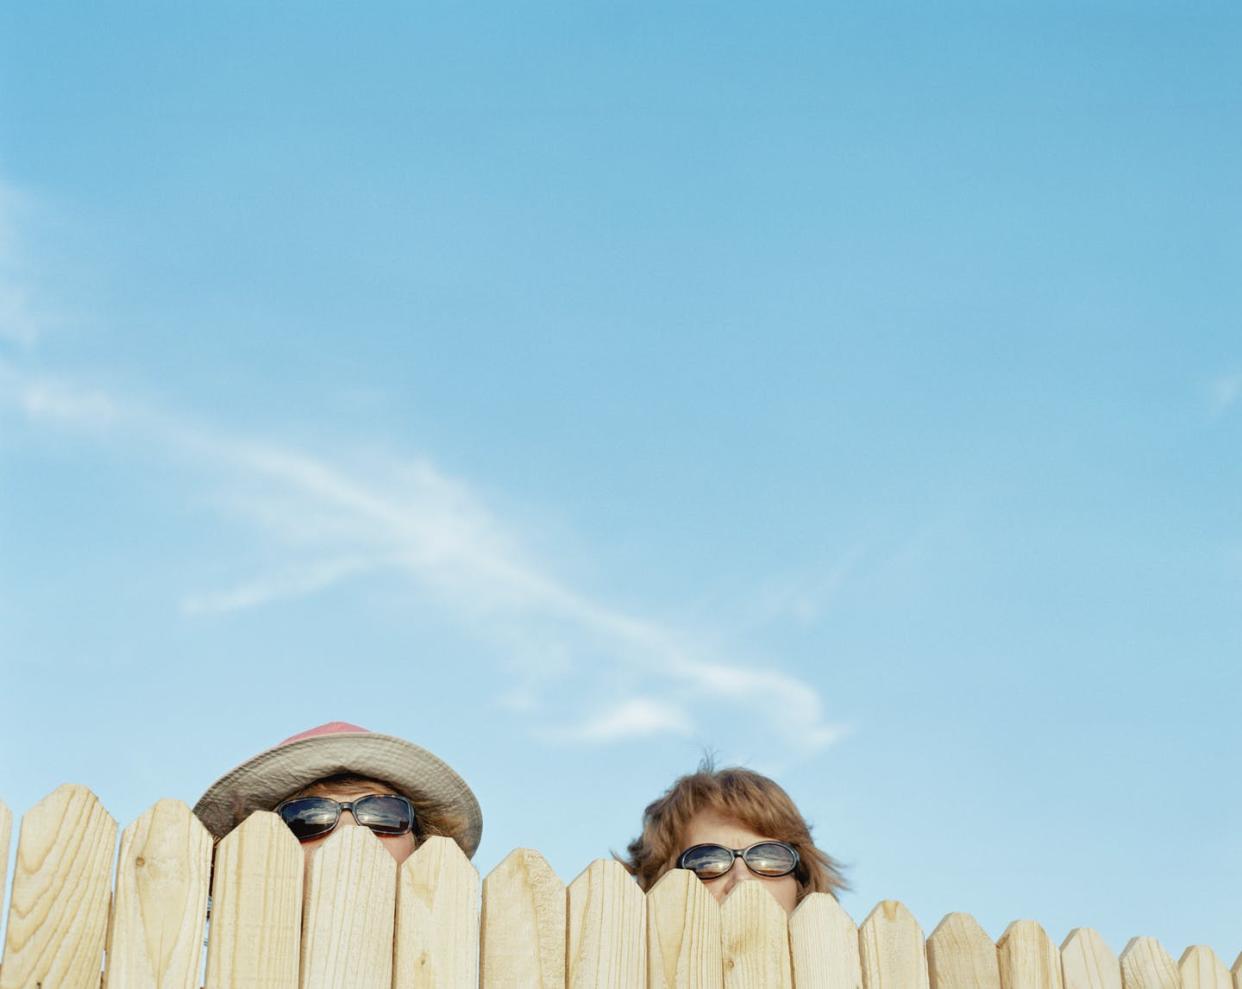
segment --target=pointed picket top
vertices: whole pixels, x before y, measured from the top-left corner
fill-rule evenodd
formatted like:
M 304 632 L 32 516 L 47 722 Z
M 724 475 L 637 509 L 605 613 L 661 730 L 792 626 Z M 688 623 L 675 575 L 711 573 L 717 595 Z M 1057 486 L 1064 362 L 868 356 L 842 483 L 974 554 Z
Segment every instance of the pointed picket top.
M 1187 948 L 1178 963 L 1183 989 L 1233 989 L 1232 975 L 1212 949 L 1205 945 L 1195 945 Z
M 898 901 L 887 900 L 878 903 L 859 928 L 860 956 L 864 989 L 929 989 L 929 977 L 923 932 L 917 921 L 906 907 Z
M 927 940 L 926 948 L 931 989 L 1000 989 L 1001 983 L 997 950 L 995 945 L 973 916 L 965 913 L 950 913 L 944 917 Z
M 235 986 L 261 986 L 265 989 L 296 989 L 298 982 L 305 856 L 301 845 L 281 819 L 273 813 L 257 810 L 218 844 L 215 862 L 205 987 L 209 989 L 231 989 Z
M 601 859 L 591 863 L 568 887 L 567 911 L 568 933 L 567 956 L 567 985 L 574 989 L 618 989 L 643 984 L 646 976 L 646 899 L 634 879 L 617 860 Z
M 1033 920 L 1019 920 L 1011 923 L 996 943 L 1002 989 L 1063 989 L 1060 953 L 1042 926 Z
M 515 849 L 483 880 L 480 956 L 480 989 L 564 989 L 566 966 L 566 889 L 539 852 L 529 849 Z
M 5 897 L 7 889 L 7 873 L 12 826 L 12 813 L 2 800 L 0 800 L 0 919 L 4 916 Z
M 393 946 L 397 872 L 395 859 L 369 827 L 338 827 L 312 855 L 307 872 L 301 948 L 301 989 L 330 989 L 347 985 L 354 989 L 388 989 L 392 986 Z
M 793 980 L 798 989 L 861 989 L 862 979 L 857 926 L 831 893 L 811 893 L 804 898 L 789 918 L 789 927 Z
M 116 823 L 91 791 L 83 786 L 66 784 L 53 791 L 23 817 L 20 828 L 0 989 L 26 989 L 33 986 L 98 988 L 107 927 L 112 867 L 116 843 Z
M 1120 962 L 1099 933 L 1091 928 L 1075 928 L 1069 934 L 1061 946 L 1061 959 L 1064 989 L 1122 989 Z
M 1240 952 L 1230 970 L 1234 980 L 1234 985 L 1235 989 L 1242 989 L 1242 952 Z
M 108 937 L 106 985 L 138 989 L 194 989 L 198 986 L 211 866 L 212 837 L 182 801 L 165 799 L 158 802 L 123 831 L 116 873 L 116 885 Z
M 659 879 L 647 894 L 647 985 L 652 989 L 719 989 L 723 982 L 723 967 L 720 912 L 719 907 L 711 893 L 691 870 L 672 869 Z
M 787 914 L 761 880 L 740 882 L 726 897 L 720 912 L 723 950 L 725 989 L 793 989 Z
M 1180 989 L 1181 981 L 1177 966 L 1158 940 L 1152 937 L 1135 937 L 1127 945 L 1120 957 L 1123 985 L 1125 989 Z
M 480 876 L 455 841 L 446 837 L 428 837 L 398 871 L 394 956 L 394 984 L 412 989 L 452 989 L 477 985 L 480 906 Z

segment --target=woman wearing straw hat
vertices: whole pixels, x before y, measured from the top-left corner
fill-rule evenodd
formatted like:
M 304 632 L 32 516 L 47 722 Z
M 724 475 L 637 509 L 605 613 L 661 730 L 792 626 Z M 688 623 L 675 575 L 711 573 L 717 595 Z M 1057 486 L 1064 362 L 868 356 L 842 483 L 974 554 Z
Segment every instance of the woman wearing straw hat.
M 453 838 L 469 858 L 477 850 L 483 821 L 477 800 L 461 777 L 431 752 L 398 737 L 377 733 L 345 722 L 333 722 L 299 733 L 250 759 L 214 782 L 195 805 L 194 812 L 218 841 L 256 810 L 275 810 L 304 845 L 308 856 L 337 826 L 369 826 L 400 865 L 413 852 L 419 840 L 436 834 Z

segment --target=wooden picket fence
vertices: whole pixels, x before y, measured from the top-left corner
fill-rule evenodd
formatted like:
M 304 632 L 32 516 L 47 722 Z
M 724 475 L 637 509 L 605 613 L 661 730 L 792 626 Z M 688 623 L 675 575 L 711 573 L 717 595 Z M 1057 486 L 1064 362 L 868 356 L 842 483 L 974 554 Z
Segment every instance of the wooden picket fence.
M 1242 954 L 1231 973 L 1209 947 L 1193 946 L 1176 963 L 1154 938 L 1135 938 L 1118 959 L 1093 929 L 1075 929 L 1058 950 L 1039 923 L 1014 921 L 995 945 L 969 914 L 948 914 L 927 939 L 915 918 L 899 901 L 882 901 L 858 928 L 834 898 L 810 895 L 789 918 L 759 883 L 742 883 L 721 907 L 691 873 L 674 870 L 645 897 L 616 861 L 595 861 L 566 888 L 537 851 L 516 849 L 483 880 L 452 840 L 431 838 L 400 868 L 366 828 L 343 828 L 328 839 L 305 869 L 302 848 L 274 814 L 257 812 L 214 849 L 210 837 L 183 803 L 161 800 L 124 831 L 116 859 L 116 824 L 88 789 L 67 784 L 46 797 L 22 819 L 0 978 L 0 989 L 98 989 L 165 989 L 277 989 L 417 987 L 421 989 L 643 989 L 1242 989 Z M 0 802 L 0 912 L 13 816 Z

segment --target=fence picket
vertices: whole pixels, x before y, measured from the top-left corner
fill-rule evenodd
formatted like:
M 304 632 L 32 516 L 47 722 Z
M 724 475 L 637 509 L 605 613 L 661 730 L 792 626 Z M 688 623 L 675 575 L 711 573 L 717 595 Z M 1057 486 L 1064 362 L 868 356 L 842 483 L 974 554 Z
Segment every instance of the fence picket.
M 354 989 L 390 989 L 392 984 L 393 942 L 397 872 L 396 862 L 377 836 L 366 827 L 338 828 L 312 855 L 307 872 L 301 948 L 301 989 L 333 989 L 347 985 Z
M 239 986 L 260 986 L 264 989 L 296 989 L 298 982 L 304 863 L 303 849 L 288 827 L 274 813 L 257 811 L 221 841 L 217 849 L 212 890 L 205 989 L 232 989 Z
M 738 884 L 726 898 L 720 911 L 723 951 L 725 989 L 792 989 L 792 978 L 787 913 L 760 881 L 746 881 Z
M 12 824 L 12 813 L 2 800 L 0 800 L 0 917 L 3 917 L 7 887 L 7 873 Z
M 480 904 L 480 879 L 477 871 L 453 839 L 437 836 L 428 838 L 402 866 L 398 876 L 394 955 L 394 985 L 410 989 L 458 989 L 478 984 Z
M 647 931 L 648 989 L 720 989 L 723 983 L 722 941 L 719 906 L 704 884 L 690 870 L 672 869 L 659 879 L 647 895 Z
M 973 916 L 965 913 L 950 913 L 944 917 L 927 940 L 926 948 L 931 989 L 1000 989 L 1001 983 L 997 948 Z
M 593 862 L 569 885 L 567 892 L 568 943 L 567 954 L 567 984 L 575 989 L 624 989 L 643 984 L 646 974 L 646 934 L 645 897 L 634 880 L 618 861 L 601 859 Z
M 1234 981 L 1234 989 L 1242 989 L 1242 952 L 1240 952 L 1235 961 L 1231 969 L 1231 973 Z
M 1180 989 L 1180 974 L 1173 960 L 1157 939 L 1150 937 L 1136 937 L 1129 942 L 1120 957 L 1123 985 L 1125 989 Z
M 1063 983 L 1060 954 L 1042 926 L 1033 920 L 1019 920 L 1011 923 L 996 944 L 1002 989 L 1063 989 Z
M 1234 989 L 1231 974 L 1211 948 L 1205 945 L 1194 945 L 1186 949 L 1178 963 L 1183 989 Z
M 1061 947 L 1061 958 L 1064 989 L 1122 989 L 1120 962 L 1098 932 L 1089 928 L 1076 928 L 1070 932 Z
M 530 849 L 515 849 L 483 881 L 480 957 L 481 989 L 564 989 L 566 958 L 566 893 L 564 885 L 539 853 Z
M 929 989 L 929 977 L 922 929 L 907 908 L 898 901 L 886 900 L 878 904 L 859 927 L 860 955 L 864 986 L 868 989 Z
M 812 893 L 805 897 L 789 918 L 793 982 L 796 989 L 861 989 L 862 979 L 857 926 L 835 898 L 828 893 Z
M 66 784 L 49 794 L 23 817 L 20 828 L 0 989 L 26 989 L 39 985 L 61 989 L 97 989 L 100 982 L 108 916 L 112 866 L 116 843 L 116 823 L 88 788 Z
M 194 989 L 198 986 L 213 844 L 210 835 L 185 804 L 175 800 L 160 800 L 122 833 L 108 943 L 105 986 L 127 989 Z

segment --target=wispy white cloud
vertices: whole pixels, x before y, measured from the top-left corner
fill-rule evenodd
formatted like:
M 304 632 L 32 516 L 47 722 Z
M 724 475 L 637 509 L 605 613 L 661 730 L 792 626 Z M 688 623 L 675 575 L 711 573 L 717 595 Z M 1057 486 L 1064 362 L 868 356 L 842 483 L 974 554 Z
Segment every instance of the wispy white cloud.
M 1210 383 L 1208 391 L 1208 397 L 1211 413 L 1214 418 L 1220 417 L 1229 411 L 1242 397 L 1242 372 L 1219 376 Z
M 694 732 L 690 715 L 680 706 L 669 702 L 647 697 L 637 697 L 625 700 L 613 707 L 603 710 L 582 723 L 569 727 L 562 736 L 576 741 L 591 743 L 606 743 L 668 734 L 688 736 Z
M 604 682 L 621 677 L 629 686 L 626 701 L 585 721 L 553 731 L 561 737 L 602 743 L 658 734 L 685 735 L 694 732 L 693 708 L 729 705 L 794 748 L 811 752 L 834 742 L 841 730 L 825 720 L 822 700 L 812 684 L 763 664 L 727 660 L 685 632 L 615 606 L 564 581 L 526 550 L 518 530 L 498 518 L 472 486 L 448 475 L 426 459 L 374 458 L 366 462 L 336 462 L 289 447 L 208 428 L 48 376 L 33 378 L 0 364 L 0 394 L 32 421 L 86 430 L 107 429 L 194 465 L 222 495 L 216 504 L 236 521 L 244 521 L 287 554 L 275 572 L 249 576 L 230 587 L 186 593 L 180 603 L 182 613 L 199 618 L 262 607 L 327 590 L 347 580 L 384 570 L 413 580 L 415 587 L 460 617 L 463 628 L 537 644 L 522 671 L 524 680 L 500 704 L 546 719 L 538 700 L 544 683 L 572 676 L 586 679 L 585 697 L 607 694 Z

